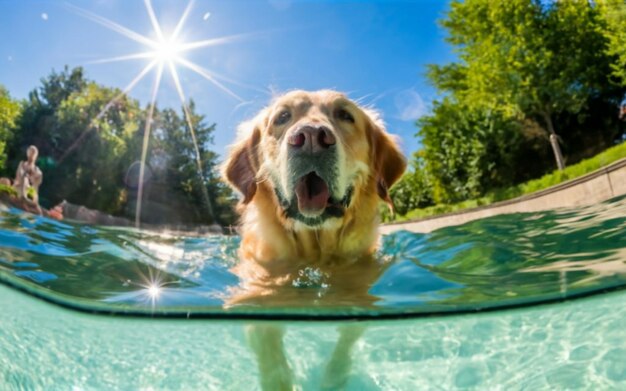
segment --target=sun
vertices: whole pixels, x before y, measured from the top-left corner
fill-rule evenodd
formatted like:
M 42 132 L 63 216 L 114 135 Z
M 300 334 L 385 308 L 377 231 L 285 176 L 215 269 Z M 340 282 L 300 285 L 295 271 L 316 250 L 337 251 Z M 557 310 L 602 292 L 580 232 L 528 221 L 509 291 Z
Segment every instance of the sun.
M 154 53 L 154 59 L 163 62 L 180 61 L 180 55 L 184 47 L 178 42 L 174 41 L 170 39 L 165 39 L 159 42 Z

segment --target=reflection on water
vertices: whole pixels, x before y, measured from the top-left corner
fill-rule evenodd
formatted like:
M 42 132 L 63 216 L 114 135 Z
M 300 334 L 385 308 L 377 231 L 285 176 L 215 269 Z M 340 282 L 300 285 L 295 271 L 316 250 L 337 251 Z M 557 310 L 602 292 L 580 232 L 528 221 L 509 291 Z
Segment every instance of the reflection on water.
M 314 316 L 369 314 L 394 314 L 463 311 L 552 300 L 626 285 L 626 198 L 622 197 L 595 206 L 535 213 L 498 216 L 436 231 L 430 234 L 418 234 L 401 231 L 383 237 L 378 257 L 390 266 L 369 289 L 373 304 L 344 298 L 324 272 L 311 267 L 300 270 L 293 286 L 281 293 L 282 300 L 274 301 L 272 307 L 236 306 L 223 307 L 233 289 L 239 286 L 239 279 L 229 271 L 237 263 L 238 237 L 220 235 L 186 236 L 163 234 L 127 228 L 100 227 L 53 220 L 24 213 L 16 209 L 4 208 L 0 213 L 0 277 L 6 282 L 52 300 L 61 296 L 66 305 L 76 301 L 108 311 L 117 310 L 165 314 L 242 313 L 273 313 Z

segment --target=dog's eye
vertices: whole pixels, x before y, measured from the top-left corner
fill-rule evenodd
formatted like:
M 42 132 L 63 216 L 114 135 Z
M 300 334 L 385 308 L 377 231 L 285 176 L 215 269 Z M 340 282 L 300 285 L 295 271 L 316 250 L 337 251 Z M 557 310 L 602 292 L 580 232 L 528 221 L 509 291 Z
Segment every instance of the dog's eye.
M 291 118 L 291 114 L 289 111 L 285 110 L 279 113 L 279 114 L 274 121 L 274 125 L 278 125 L 278 126 L 286 124 Z
M 348 122 L 353 123 L 355 122 L 354 118 L 347 110 L 343 109 L 338 109 L 335 114 L 336 116 L 339 120 Z

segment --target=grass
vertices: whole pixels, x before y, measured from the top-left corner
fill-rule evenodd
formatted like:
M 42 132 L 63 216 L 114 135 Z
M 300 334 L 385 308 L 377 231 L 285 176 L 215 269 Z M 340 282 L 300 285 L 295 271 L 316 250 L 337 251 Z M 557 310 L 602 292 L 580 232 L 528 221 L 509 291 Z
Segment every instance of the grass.
M 576 164 L 567 167 L 561 171 L 557 170 L 543 176 L 543 177 L 520 184 L 506 188 L 493 190 L 482 197 L 453 204 L 440 204 L 425 208 L 413 210 L 402 216 L 397 216 L 393 221 L 397 222 L 409 220 L 420 219 L 436 216 L 442 214 L 460 211 L 514 198 L 539 191 L 569 180 L 585 175 L 618 160 L 626 157 L 626 142 L 610 148 L 591 158 L 583 160 Z

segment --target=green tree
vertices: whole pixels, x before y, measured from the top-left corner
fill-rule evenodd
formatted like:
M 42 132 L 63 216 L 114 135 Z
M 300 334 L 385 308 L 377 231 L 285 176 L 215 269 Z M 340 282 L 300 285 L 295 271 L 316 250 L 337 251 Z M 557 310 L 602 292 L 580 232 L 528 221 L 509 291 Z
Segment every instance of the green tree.
M 505 2 L 494 2 L 487 0 L 468 0 L 464 2 L 454 1 L 446 19 L 441 23 L 449 32 L 448 41 L 454 45 L 461 61 L 461 65 L 445 69 L 433 68 L 448 78 L 453 70 L 463 69 L 463 81 L 466 88 L 454 91 L 458 100 L 480 105 L 492 110 L 501 110 L 507 114 L 540 119 L 547 130 L 557 165 L 561 170 L 564 166 L 564 161 L 559 145 L 555 120 L 562 112 L 577 114 L 585 107 L 590 97 L 599 94 L 606 85 L 612 59 L 606 52 L 607 39 L 600 31 L 602 21 L 596 8 L 586 1 L 567 1 L 513 0 Z M 445 77 L 439 84 L 445 84 Z
M 151 222 L 181 222 L 205 224 L 214 223 L 225 225 L 233 224 L 235 220 L 233 207 L 235 200 L 231 190 L 220 181 L 216 169 L 218 155 L 209 148 L 213 141 L 213 134 L 215 130 L 215 124 L 207 124 L 204 116 L 196 113 L 195 104 L 191 101 L 187 111 L 190 117 L 188 122 L 184 113 L 180 116 L 174 109 L 155 110 L 155 125 L 150 143 L 148 164 L 154 179 L 148 185 L 144 201 L 147 209 L 159 210 L 160 220 Z M 140 156 L 140 152 L 136 151 L 135 156 Z M 144 220 L 150 218 L 146 215 Z M 189 127 L 190 122 L 193 132 Z
M 62 103 L 73 93 L 81 91 L 87 82 L 84 77 L 82 68 L 75 68 L 71 70 L 67 66 L 60 74 L 54 71 L 47 77 L 41 79 L 41 86 L 31 91 L 24 105 L 23 113 L 18 124 L 20 131 L 13 141 L 9 155 L 9 159 L 16 165 L 18 161 L 24 158 L 24 149 L 29 143 L 37 145 L 40 150 L 60 152 L 58 144 L 64 142 L 54 134 L 50 134 L 49 130 L 54 124 L 54 115 Z
M 611 64 L 612 74 L 619 83 L 626 86 L 626 3 L 622 0 L 597 0 L 598 7 L 607 24 L 607 28 L 601 29 L 601 31 L 607 38 L 609 42 L 607 53 L 616 57 L 616 61 Z
M 12 139 L 17 129 L 17 123 L 22 110 L 20 103 L 12 99 L 8 91 L 4 87 L 0 85 L 0 172 L 4 172 L 7 155 L 7 149 L 6 151 L 7 142 Z M 10 176 L 12 173 L 8 173 Z
M 511 185 L 517 178 L 512 173 L 516 171 L 515 162 L 519 158 L 522 134 L 519 123 L 508 118 L 498 111 L 488 112 L 456 102 L 450 98 L 445 98 L 441 102 L 435 101 L 432 114 L 422 117 L 419 121 L 420 130 L 419 134 L 423 141 L 424 149 L 421 155 L 426 163 L 421 164 L 430 177 L 434 201 L 441 203 L 456 202 L 480 196 L 493 187 Z
M 58 150 L 48 156 L 48 161 L 56 164 L 48 176 L 48 193 L 52 202 L 64 199 L 109 213 L 120 214 L 125 201 L 124 171 L 129 164 L 127 151 L 129 142 L 138 129 L 138 119 L 141 115 L 138 103 L 124 95 L 117 89 L 107 88 L 89 81 L 83 89 L 70 95 L 59 107 L 54 116 L 54 125 L 49 128 L 49 134 L 59 138 Z
M 422 150 L 414 153 L 410 168 L 396 184 L 391 189 L 390 193 L 396 214 L 403 215 L 412 210 L 433 205 L 433 199 L 431 178 L 425 169 L 425 161 Z

